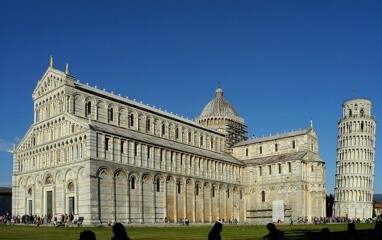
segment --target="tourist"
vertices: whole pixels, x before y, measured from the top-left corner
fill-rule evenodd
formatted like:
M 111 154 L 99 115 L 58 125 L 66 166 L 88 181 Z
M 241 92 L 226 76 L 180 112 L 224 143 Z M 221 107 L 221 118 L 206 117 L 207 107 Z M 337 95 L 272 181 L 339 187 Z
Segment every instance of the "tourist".
M 382 239 L 382 221 L 381 221 L 378 219 L 375 224 L 374 235 L 374 239 L 377 240 Z
M 80 236 L 79 240 L 96 240 L 96 236 L 95 233 L 89 230 L 84 230 L 86 231 L 82 231 L 80 234 Z
M 208 235 L 208 240 L 220 240 L 222 239 L 220 234 L 222 230 L 222 223 L 218 222 L 216 222 L 213 227 L 210 231 Z
M 357 232 L 356 230 L 355 223 L 353 222 L 349 223 L 348 222 L 347 229 L 347 240 L 354 240 L 358 239 Z
M 268 223 L 266 226 L 269 231 L 268 235 L 264 236 L 263 239 L 264 240 L 280 240 L 285 239 L 284 232 L 276 228 L 276 225 L 272 223 Z
M 326 240 L 330 240 L 332 239 L 330 230 L 328 229 L 330 228 L 323 228 L 321 231 L 321 238 L 319 239 Z
M 119 223 L 115 223 L 112 228 L 114 235 L 111 239 L 112 240 L 130 240 L 130 239 L 127 234 L 126 230 L 123 224 Z

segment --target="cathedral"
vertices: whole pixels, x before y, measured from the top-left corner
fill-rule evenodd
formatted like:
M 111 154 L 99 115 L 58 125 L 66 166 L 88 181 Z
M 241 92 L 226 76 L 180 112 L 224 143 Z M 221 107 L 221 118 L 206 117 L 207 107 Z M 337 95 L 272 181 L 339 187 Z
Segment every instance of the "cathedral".
M 224 97 L 222 88 L 218 87 L 212 98 L 193 121 L 157 108 L 81 83 L 72 76 L 67 65 L 65 71 L 55 68 L 52 57 L 49 66 L 37 84 L 33 92 L 34 121 L 19 144 L 14 150 L 12 189 L 13 193 L 12 210 L 14 215 L 29 214 L 52 217 L 67 213 L 82 218 L 84 225 L 100 225 L 110 222 L 121 222 L 125 224 L 179 222 L 186 219 L 191 223 L 201 223 L 233 220 L 242 223 L 255 224 L 279 221 L 289 222 L 300 217 L 308 218 L 325 216 L 325 163 L 319 156 L 318 139 L 312 123 L 306 129 L 262 137 L 247 138 L 245 121 Z

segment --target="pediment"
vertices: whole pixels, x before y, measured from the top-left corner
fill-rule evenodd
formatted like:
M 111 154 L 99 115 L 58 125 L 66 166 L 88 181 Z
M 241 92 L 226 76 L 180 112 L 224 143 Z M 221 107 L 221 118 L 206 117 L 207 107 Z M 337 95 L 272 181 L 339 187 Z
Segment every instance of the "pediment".
M 15 150 L 17 152 L 36 147 L 39 145 L 43 145 L 48 142 L 38 142 L 36 138 L 38 132 L 42 129 L 52 128 L 51 127 L 57 124 L 58 125 L 65 121 L 65 126 L 69 126 L 71 127 L 69 135 L 74 134 L 85 131 L 89 129 L 89 125 L 87 121 L 83 119 L 76 117 L 66 113 L 64 113 L 45 121 L 36 123 L 31 126 L 18 145 Z M 63 135 L 62 136 L 58 136 L 55 138 L 59 139 L 67 137 Z M 57 139 L 51 139 L 49 141 L 53 142 Z
M 38 82 L 36 87 L 33 92 L 32 96 L 33 100 L 34 100 L 54 90 L 63 85 L 74 85 L 74 77 L 54 68 L 50 67 L 48 67 L 48 68 L 42 77 Z

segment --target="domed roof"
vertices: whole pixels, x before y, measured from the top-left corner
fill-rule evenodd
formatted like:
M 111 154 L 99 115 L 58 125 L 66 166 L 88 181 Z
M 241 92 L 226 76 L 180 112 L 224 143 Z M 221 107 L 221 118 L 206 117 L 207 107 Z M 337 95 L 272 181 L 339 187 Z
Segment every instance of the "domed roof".
M 227 101 L 223 98 L 223 90 L 219 87 L 218 87 L 215 92 L 215 98 L 210 101 L 204 108 L 199 117 L 199 118 L 214 117 L 239 117 L 236 111 L 232 105 Z

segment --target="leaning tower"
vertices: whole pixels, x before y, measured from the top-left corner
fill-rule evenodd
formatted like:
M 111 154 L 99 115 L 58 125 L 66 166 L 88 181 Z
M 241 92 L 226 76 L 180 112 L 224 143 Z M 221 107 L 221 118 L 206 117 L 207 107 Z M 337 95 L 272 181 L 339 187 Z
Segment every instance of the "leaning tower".
M 371 112 L 372 104 L 371 100 L 362 98 L 356 98 L 345 101 L 342 105 L 343 111 L 343 116 L 338 123 L 337 158 L 336 164 L 335 187 L 335 196 L 333 212 L 333 216 L 338 217 L 347 217 L 352 219 L 357 218 L 363 219 L 372 217 L 373 206 L 374 178 L 374 161 L 376 128 L 376 120 Z

